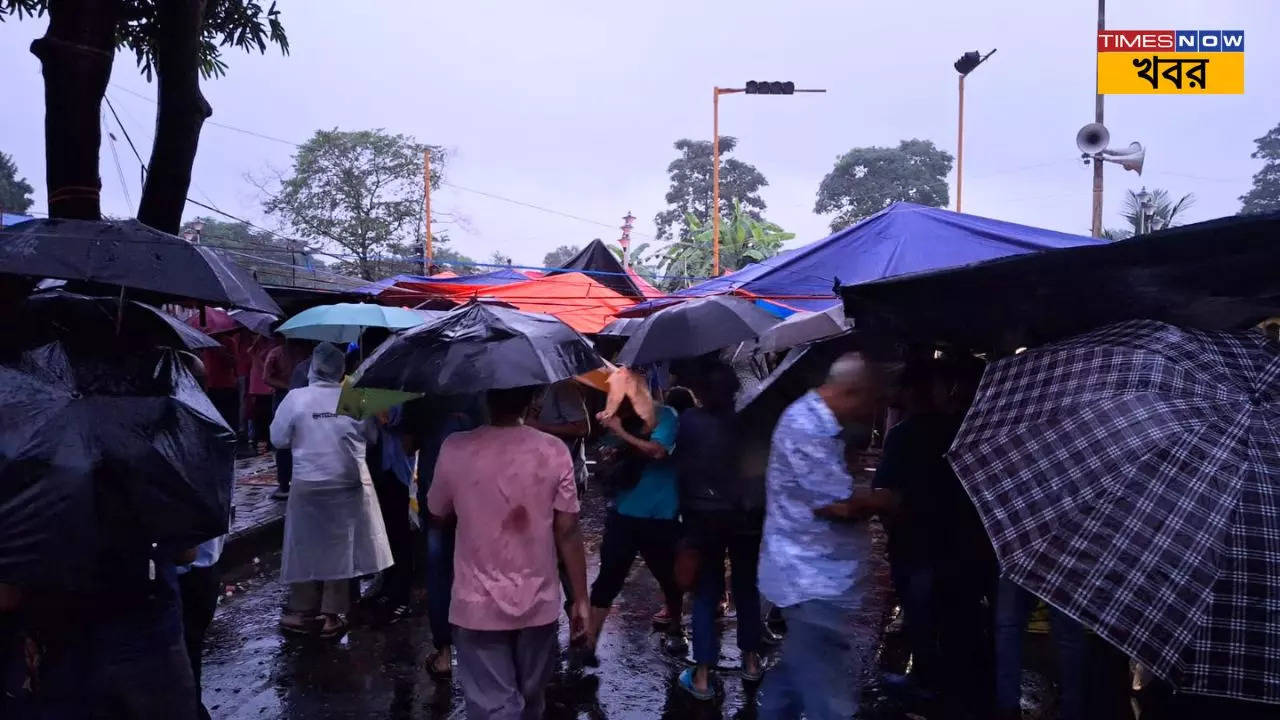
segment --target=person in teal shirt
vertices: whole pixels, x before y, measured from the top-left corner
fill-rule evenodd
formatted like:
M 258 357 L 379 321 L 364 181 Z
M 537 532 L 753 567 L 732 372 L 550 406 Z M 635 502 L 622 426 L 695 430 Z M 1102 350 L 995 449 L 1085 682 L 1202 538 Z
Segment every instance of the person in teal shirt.
M 675 551 L 679 535 L 678 517 L 679 501 L 676 470 L 671 458 L 678 430 L 679 417 L 675 410 L 665 405 L 656 405 L 654 427 L 645 438 L 627 430 L 621 417 L 615 416 L 600 419 L 611 435 L 610 440 L 643 462 L 638 479 L 633 486 L 618 491 L 606 522 L 604 536 L 600 549 L 600 571 L 590 590 L 591 623 L 588 633 L 589 646 L 594 649 L 614 601 L 621 590 L 637 555 L 641 556 L 661 587 L 668 615 L 675 620 L 668 626 L 667 649 L 678 653 L 685 645 L 680 620 L 684 596 L 675 579 Z

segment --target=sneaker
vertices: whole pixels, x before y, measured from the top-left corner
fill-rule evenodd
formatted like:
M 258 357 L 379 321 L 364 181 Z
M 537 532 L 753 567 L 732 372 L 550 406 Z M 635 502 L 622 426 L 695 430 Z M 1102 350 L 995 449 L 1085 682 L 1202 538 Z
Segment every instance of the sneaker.
M 289 492 L 287 489 L 279 488 L 272 492 L 270 497 L 275 500 L 287 500 L 289 496 Z

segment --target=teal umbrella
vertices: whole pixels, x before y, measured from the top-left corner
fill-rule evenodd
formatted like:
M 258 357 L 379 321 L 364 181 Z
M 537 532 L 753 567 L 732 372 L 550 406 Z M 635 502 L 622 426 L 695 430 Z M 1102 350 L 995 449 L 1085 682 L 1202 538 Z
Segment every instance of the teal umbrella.
M 290 338 L 343 343 L 355 342 L 364 330 L 371 327 L 380 327 L 395 330 L 417 327 L 445 313 L 439 312 L 414 310 L 370 304 L 341 303 L 313 307 L 294 316 L 280 326 L 277 331 Z

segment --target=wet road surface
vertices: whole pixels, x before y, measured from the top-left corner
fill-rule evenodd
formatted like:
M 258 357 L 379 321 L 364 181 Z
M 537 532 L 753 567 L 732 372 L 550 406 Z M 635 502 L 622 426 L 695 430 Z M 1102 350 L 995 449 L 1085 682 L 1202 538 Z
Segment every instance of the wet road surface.
M 283 636 L 275 625 L 288 588 L 278 581 L 278 557 L 268 557 L 240 584 L 243 591 L 224 599 L 207 634 L 204 664 L 204 700 L 214 719 L 243 720 L 274 718 L 321 720 L 344 718 L 465 718 L 457 685 L 436 684 L 422 667 L 432 645 L 426 616 L 409 618 L 389 627 L 358 626 L 337 643 Z M 566 671 L 565 655 L 548 694 L 548 719 L 719 718 L 742 720 L 754 717 L 754 698 L 731 671 L 739 665 L 732 617 L 723 624 L 723 701 L 714 706 L 698 704 L 675 689 L 674 678 L 687 662 L 667 655 L 661 648 L 661 636 L 651 630 L 651 616 L 661 605 L 659 589 L 642 562 L 637 561 L 599 643 L 600 668 Z M 603 516 L 601 501 L 587 501 L 583 518 L 587 538 L 590 578 L 595 575 Z M 568 626 L 561 621 L 561 647 L 565 647 Z

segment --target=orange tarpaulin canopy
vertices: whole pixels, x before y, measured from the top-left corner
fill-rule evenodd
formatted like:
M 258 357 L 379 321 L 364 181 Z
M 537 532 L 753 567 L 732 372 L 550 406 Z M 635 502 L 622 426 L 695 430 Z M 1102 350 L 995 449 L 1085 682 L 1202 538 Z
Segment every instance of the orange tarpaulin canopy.
M 414 298 L 438 297 L 461 303 L 474 299 L 501 301 L 524 311 L 553 315 L 581 333 L 596 333 L 613 320 L 616 312 L 634 305 L 636 301 L 614 291 L 582 273 L 565 273 L 506 285 L 488 286 L 433 284 L 428 290 L 426 282 L 403 288 L 399 293 L 386 292 L 404 302 L 410 302 Z

